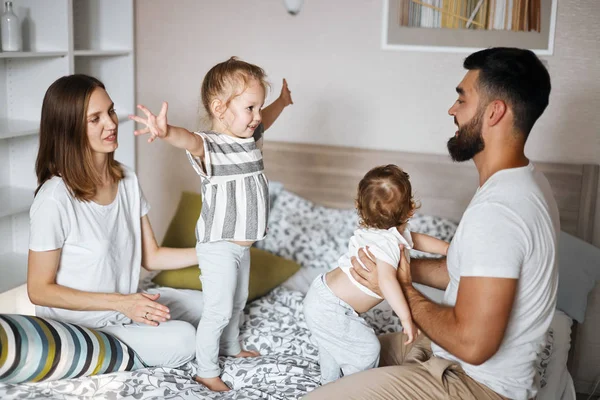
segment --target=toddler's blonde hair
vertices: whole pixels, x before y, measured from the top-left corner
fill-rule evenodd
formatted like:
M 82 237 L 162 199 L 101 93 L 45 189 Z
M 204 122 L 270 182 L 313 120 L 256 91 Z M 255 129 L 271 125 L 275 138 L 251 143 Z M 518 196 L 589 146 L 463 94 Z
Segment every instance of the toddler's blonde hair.
M 216 117 L 213 113 L 210 106 L 211 102 L 216 99 L 222 100 L 227 108 L 232 99 L 240 95 L 249 85 L 254 78 L 262 85 L 266 94 L 269 85 L 266 79 L 265 71 L 261 68 L 255 65 L 240 60 L 236 57 L 232 57 L 225 61 L 220 63 L 211 68 L 204 78 L 201 88 L 201 98 L 202 104 L 211 122 Z

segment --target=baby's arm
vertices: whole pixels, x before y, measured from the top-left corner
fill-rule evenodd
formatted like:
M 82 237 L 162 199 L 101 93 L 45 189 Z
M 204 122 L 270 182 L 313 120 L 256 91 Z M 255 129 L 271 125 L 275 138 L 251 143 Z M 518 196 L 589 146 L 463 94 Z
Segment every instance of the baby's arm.
M 279 116 L 285 107 L 289 105 L 293 104 L 291 96 L 291 92 L 288 88 L 287 83 L 284 78 L 280 96 L 272 103 L 268 106 L 263 109 L 261 113 L 263 127 L 265 131 L 272 125 Z
M 437 238 L 424 234 L 411 232 L 414 248 L 416 250 L 436 254 L 447 255 L 449 243 Z
M 188 150 L 191 154 L 202 159 L 204 158 L 204 150 L 203 139 L 199 136 L 191 132 L 184 128 L 170 125 L 167 122 L 167 118 L 168 104 L 164 101 L 161 110 L 157 117 L 143 105 L 136 106 L 146 115 L 147 119 L 130 114 L 129 118 L 139 123 L 146 125 L 144 129 L 134 131 L 135 136 L 150 133 L 149 144 L 157 138 L 163 139 L 174 147 L 180 148 Z
M 417 335 L 417 329 L 413 321 L 409 307 L 396 276 L 397 272 L 395 268 L 386 262 L 377 259 L 376 262 L 378 274 L 379 286 L 383 296 L 400 319 L 404 330 L 408 337 L 406 344 L 413 342 Z

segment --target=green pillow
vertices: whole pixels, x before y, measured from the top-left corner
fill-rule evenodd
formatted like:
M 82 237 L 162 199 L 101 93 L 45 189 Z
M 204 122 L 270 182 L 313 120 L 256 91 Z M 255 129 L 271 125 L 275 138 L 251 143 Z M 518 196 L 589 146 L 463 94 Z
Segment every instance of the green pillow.
M 183 191 L 176 212 L 168 227 L 167 231 L 163 240 L 162 247 L 183 248 L 195 247 L 196 243 L 195 230 L 196 224 L 201 212 L 202 204 L 202 196 L 197 193 Z
M 299 270 L 300 266 L 295 262 L 275 255 L 266 251 L 252 247 L 250 250 L 251 256 L 249 291 L 248 302 L 264 295 L 287 279 Z M 194 247 L 196 243 L 195 232 L 195 226 L 200 213 L 202 202 L 200 193 L 183 192 L 175 215 L 170 224 L 161 246 L 179 248 Z M 201 290 L 202 286 L 199 277 L 199 271 L 198 266 L 193 266 L 176 270 L 168 270 L 160 272 L 152 281 L 158 285 L 176 288 Z

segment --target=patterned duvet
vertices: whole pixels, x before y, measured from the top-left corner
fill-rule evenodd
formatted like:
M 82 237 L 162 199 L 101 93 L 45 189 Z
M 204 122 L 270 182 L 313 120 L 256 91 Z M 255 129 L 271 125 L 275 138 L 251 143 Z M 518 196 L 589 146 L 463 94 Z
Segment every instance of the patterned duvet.
M 259 350 L 263 356 L 251 359 L 220 358 L 223 369 L 223 380 L 234 389 L 226 394 L 214 393 L 188 379 L 193 366 L 189 363 L 177 369 L 155 368 L 142 369 L 133 372 L 117 373 L 77 379 L 31 384 L 0 384 L 0 399 L 126 399 L 297 399 L 316 387 L 319 381 L 318 355 L 316 349 L 311 343 L 302 311 L 303 294 L 280 287 L 264 297 L 253 302 L 246 307 L 241 336 L 246 347 Z M 375 309 L 367 313 L 367 318 L 379 332 L 389 332 L 401 329 L 398 320 L 390 311 Z

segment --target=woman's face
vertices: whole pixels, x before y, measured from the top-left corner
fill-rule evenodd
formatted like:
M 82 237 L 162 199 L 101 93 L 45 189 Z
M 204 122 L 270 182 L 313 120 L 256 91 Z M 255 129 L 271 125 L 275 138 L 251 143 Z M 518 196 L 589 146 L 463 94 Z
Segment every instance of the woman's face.
M 96 87 L 90 96 L 87 113 L 87 135 L 92 151 L 98 153 L 112 153 L 117 149 L 118 145 L 117 137 L 118 135 L 118 119 L 114 109 L 114 104 L 108 94 L 102 87 Z

